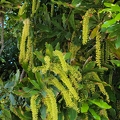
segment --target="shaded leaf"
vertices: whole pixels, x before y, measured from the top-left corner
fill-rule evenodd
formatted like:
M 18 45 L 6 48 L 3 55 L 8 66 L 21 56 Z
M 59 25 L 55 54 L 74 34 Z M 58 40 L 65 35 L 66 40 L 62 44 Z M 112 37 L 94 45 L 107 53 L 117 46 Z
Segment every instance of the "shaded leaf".
M 120 48 L 120 36 L 118 36 L 116 42 L 115 40 L 115 45 L 116 49 Z
M 77 7 L 79 7 L 81 4 L 82 0 L 72 0 L 72 6 Z
M 74 109 L 70 109 L 68 110 L 69 120 L 76 120 L 77 116 L 77 113 Z
M 14 96 L 12 96 L 14 95 L 10 93 L 9 96 L 10 101 L 12 105 L 16 105 L 16 101 Z
M 40 87 L 38 83 L 34 80 L 30 80 L 30 81 L 36 89 L 40 90 Z
M 76 26 L 75 28 L 75 26 L 74 13 L 74 11 L 72 11 L 72 13 L 70 15 L 69 20 L 70 24 L 75 31 Z
M 111 63 L 117 65 L 117 67 L 120 67 L 120 60 L 110 60 Z
M 1 120 L 12 120 L 11 114 L 9 110 L 5 109 L 2 111 L 2 115 L 4 119 Z

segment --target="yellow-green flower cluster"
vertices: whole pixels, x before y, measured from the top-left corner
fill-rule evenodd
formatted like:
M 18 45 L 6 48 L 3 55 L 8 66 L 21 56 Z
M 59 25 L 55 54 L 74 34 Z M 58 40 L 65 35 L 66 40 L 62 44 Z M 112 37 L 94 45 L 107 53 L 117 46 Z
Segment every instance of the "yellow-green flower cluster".
M 106 109 L 102 109 L 101 111 L 100 109 L 100 115 L 103 115 L 104 116 L 109 120 L 108 115 Z
M 101 92 L 106 96 L 106 99 L 109 103 L 109 96 L 105 89 L 104 85 L 101 83 L 97 83 L 98 86 Z
M 57 55 L 59 59 L 62 66 L 63 71 L 67 72 L 67 64 L 64 58 L 64 56 L 62 52 L 57 50 L 56 50 L 53 52 L 56 57 Z
M 26 56 L 26 52 L 25 47 L 26 49 L 26 43 L 25 45 L 26 41 L 26 40 L 29 35 L 29 33 L 30 21 L 27 17 L 27 19 L 25 19 L 23 23 L 24 23 L 24 26 L 22 32 L 22 36 L 20 44 L 20 52 L 19 59 L 20 63 L 25 60 Z
M 24 14 L 25 10 L 25 9 L 27 6 L 27 2 L 25 2 L 20 8 L 18 14 L 20 16 Z
M 90 8 L 85 14 L 83 20 L 83 25 L 82 36 L 83 38 L 82 43 L 83 45 L 87 43 L 88 39 L 89 29 L 89 21 L 91 10 Z
M 38 0 L 32 0 L 32 12 L 31 16 L 33 16 L 36 12 L 40 5 L 40 1 Z
M 54 120 L 58 120 L 58 112 L 56 100 L 55 96 L 51 89 L 46 89 L 47 96 L 44 98 L 44 102 L 47 107 L 48 116 L 47 117 L 48 120 Z M 48 118 L 49 118 L 50 119 L 48 119 Z
M 38 111 L 36 103 L 36 98 L 37 100 L 38 95 L 34 95 L 31 97 L 30 104 L 31 110 L 32 112 L 32 116 L 33 120 L 38 120 Z
M 75 45 L 71 42 L 69 48 L 70 54 L 71 52 L 71 60 L 74 60 L 76 56 L 77 52 L 80 48 L 79 46 Z
M 34 14 L 36 10 L 36 6 L 37 2 L 36 0 L 32 0 L 32 14 Z
M 91 92 L 93 95 L 95 92 L 95 86 L 94 81 L 93 83 L 92 81 L 88 83 L 87 86 L 87 87 Z
M 67 65 L 67 67 L 72 76 L 76 79 L 76 81 L 80 82 L 82 80 L 82 76 L 80 72 L 81 71 L 77 71 L 79 70 L 73 67 L 74 66 Z
M 101 67 L 101 45 L 100 40 L 101 42 L 101 36 L 99 31 L 97 31 L 96 36 L 96 62 L 98 67 Z
M 52 84 L 60 90 L 66 103 L 66 106 L 74 109 L 77 111 L 79 111 L 79 109 L 78 109 L 76 104 L 74 103 L 72 99 L 73 99 L 73 97 L 70 92 L 66 89 L 65 88 L 59 81 L 59 80 L 54 77 L 52 80 Z
M 44 75 L 47 71 L 48 69 L 49 71 L 50 65 L 50 57 L 48 56 L 46 56 L 44 57 L 45 65 L 40 66 L 36 67 L 34 67 L 32 71 L 35 73 L 36 72 L 41 71 Z
M 65 72 L 63 71 L 61 70 L 63 69 L 60 69 L 59 65 L 56 64 L 55 66 L 52 66 L 52 70 L 54 73 L 59 75 L 61 79 L 62 82 L 66 85 L 70 92 L 76 100 L 79 100 L 79 98 L 78 94 L 75 89 L 72 85 L 71 81 L 70 80 L 67 76 Z
M 28 36 L 27 44 L 27 48 L 26 55 L 24 62 L 27 63 L 29 61 L 32 54 L 32 42 L 30 37 Z

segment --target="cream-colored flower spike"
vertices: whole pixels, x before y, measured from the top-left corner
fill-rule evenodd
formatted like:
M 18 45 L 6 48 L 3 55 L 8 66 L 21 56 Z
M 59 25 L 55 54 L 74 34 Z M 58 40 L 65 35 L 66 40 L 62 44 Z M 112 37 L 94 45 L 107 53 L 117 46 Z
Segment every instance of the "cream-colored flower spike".
M 83 41 L 82 39 L 82 44 L 85 45 L 86 44 L 88 40 L 89 28 L 89 20 L 91 16 L 91 14 L 92 14 L 96 11 L 94 9 L 91 9 L 87 10 L 84 16 L 83 21 L 83 26 L 82 33 L 82 37 Z
M 30 20 L 28 18 L 23 21 L 24 25 L 23 27 L 21 40 L 20 45 L 20 53 L 19 58 L 20 64 L 24 59 L 25 61 L 26 53 L 25 49 L 26 47 L 26 41 L 29 34 Z
M 38 95 L 33 95 L 30 100 L 30 105 L 32 113 L 32 119 L 34 120 L 38 120 L 38 111 L 36 103 L 36 98 L 37 100 Z

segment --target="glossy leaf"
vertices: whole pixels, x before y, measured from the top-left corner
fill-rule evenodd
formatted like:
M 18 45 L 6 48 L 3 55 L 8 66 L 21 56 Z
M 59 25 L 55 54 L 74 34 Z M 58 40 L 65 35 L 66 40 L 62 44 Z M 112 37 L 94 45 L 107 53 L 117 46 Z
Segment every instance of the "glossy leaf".
M 66 60 L 70 59 L 71 55 L 70 51 L 68 54 L 67 52 L 64 56 L 65 61 Z
M 94 100 L 89 100 L 90 102 L 100 107 L 101 108 L 106 109 L 110 109 L 112 107 L 109 105 L 101 99 L 92 99 Z
M 110 3 L 105 3 L 103 4 L 107 7 L 109 7 L 116 6 L 114 4 Z
M 109 20 L 105 22 L 104 23 L 102 26 L 103 27 L 107 27 L 105 28 L 109 27 L 115 23 L 116 23 L 116 20 L 114 19 L 110 19 L 112 20 Z
M 100 116 L 92 109 L 89 109 L 89 111 L 92 115 L 95 120 L 101 120 Z
M 88 111 L 89 107 L 90 106 L 86 103 L 82 103 L 81 112 L 82 113 L 86 113 Z
M 116 22 L 117 21 L 120 20 L 120 13 L 118 13 L 115 17 Z

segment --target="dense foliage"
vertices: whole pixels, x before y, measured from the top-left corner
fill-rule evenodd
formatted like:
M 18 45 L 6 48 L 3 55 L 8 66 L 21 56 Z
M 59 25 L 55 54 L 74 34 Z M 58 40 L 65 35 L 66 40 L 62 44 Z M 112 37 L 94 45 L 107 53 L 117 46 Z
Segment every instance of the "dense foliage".
M 0 22 L 1 26 L 1 35 L 0 50 L 2 51 L 0 57 L 0 119 L 5 120 L 14 120 L 18 119 L 23 120 L 66 120 L 109 120 L 113 119 L 116 120 L 120 119 L 120 93 L 120 74 L 119 76 L 120 68 L 120 44 L 119 37 L 120 39 L 119 30 L 120 10 L 119 1 L 113 0 L 93 0 L 95 1 L 87 0 L 42 0 L 21 0 L 17 1 L 9 0 L 0 0 L 0 16 L 4 22 Z

